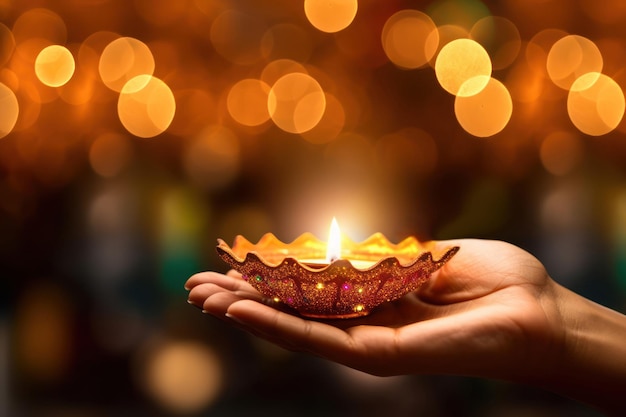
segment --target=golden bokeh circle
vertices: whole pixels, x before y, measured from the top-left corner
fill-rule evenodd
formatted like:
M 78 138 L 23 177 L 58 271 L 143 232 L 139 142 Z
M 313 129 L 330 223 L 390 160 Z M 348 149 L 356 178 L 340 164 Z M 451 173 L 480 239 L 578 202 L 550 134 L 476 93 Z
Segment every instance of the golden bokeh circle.
M 563 89 L 568 90 L 572 87 L 573 83 L 583 75 L 589 73 L 598 73 L 602 71 L 603 65 L 603 59 L 601 53 L 595 43 L 587 38 L 577 35 L 567 35 L 554 43 L 549 52 L 547 58 L 546 66 L 549 77 L 555 84 Z M 582 88 L 580 84 L 578 88 Z
M 580 77 L 573 83 L 567 99 L 567 110 L 572 123 L 583 133 L 593 136 L 598 136 L 606 134 L 614 130 L 620 123 L 623 117 L 625 109 L 625 101 L 624 94 L 620 86 L 610 77 L 604 74 L 591 72 Z
M 355 18 L 358 8 L 358 0 L 304 0 L 304 8 L 305 14 L 309 22 L 318 30 L 329 33 L 339 32 L 349 26 Z
M 510 120 L 512 114 L 513 106 L 511 96 L 504 84 L 494 78 L 482 76 L 488 79 L 484 80 L 475 80 L 471 79 L 466 82 L 470 84 L 484 84 L 485 86 L 479 93 L 471 96 L 466 96 L 458 95 L 455 100 L 455 113 L 458 121 L 465 131 L 473 135 L 479 137 L 489 137 L 498 133 L 504 129 Z
M 135 38 L 129 37 L 121 37 L 109 43 L 102 52 L 99 62 L 99 73 L 102 80 L 107 87 L 114 91 L 119 92 L 126 86 L 128 81 L 137 76 L 144 75 L 152 75 L 155 67 L 155 60 L 149 47 L 143 42 Z
M 492 67 L 490 57 L 484 48 L 476 41 L 469 39 L 457 39 L 444 46 L 439 53 L 435 65 L 435 70 L 437 79 L 442 87 L 451 94 L 456 95 L 469 96 L 477 94 L 486 86 L 492 71 Z M 465 85 L 462 91 L 460 87 Z M 471 80 L 469 84 L 465 83 Z
M 257 126 L 262 124 L 269 120 L 270 116 L 268 110 L 267 104 L 270 86 L 261 80 L 248 78 L 239 81 L 232 86 L 227 95 L 227 108 L 232 118 L 239 123 L 246 126 Z
M 4 84 L 0 83 L 0 109 L 3 109 L 0 113 L 0 138 L 4 137 L 12 131 L 16 124 L 19 114 L 19 103 L 13 91 Z
M 162 133 L 168 128 L 174 117 L 176 108 L 175 98 L 170 88 L 161 80 L 150 75 L 140 75 L 128 81 L 120 93 L 118 101 L 118 115 L 125 128 L 132 134 L 139 137 L 147 138 L 156 136 Z
M 302 73 L 290 73 L 277 80 L 272 87 L 268 96 L 268 109 L 271 118 L 278 127 L 285 131 L 292 133 L 303 133 L 312 129 L 320 122 L 325 110 L 326 104 L 324 91 L 320 85 L 312 76 Z
M 381 37 L 382 45 L 385 52 L 390 61 L 400 68 L 413 69 L 422 67 L 428 64 L 433 57 L 438 48 L 439 42 L 439 33 L 437 28 L 431 18 L 426 14 L 416 10 L 401 10 L 390 17 L 384 25 Z
M 35 61 L 35 71 L 38 78 L 43 84 L 52 87 L 59 87 L 65 85 L 73 76 L 75 69 L 75 63 L 74 58 L 70 51 L 65 47 L 60 45 L 51 45 L 41 50 Z

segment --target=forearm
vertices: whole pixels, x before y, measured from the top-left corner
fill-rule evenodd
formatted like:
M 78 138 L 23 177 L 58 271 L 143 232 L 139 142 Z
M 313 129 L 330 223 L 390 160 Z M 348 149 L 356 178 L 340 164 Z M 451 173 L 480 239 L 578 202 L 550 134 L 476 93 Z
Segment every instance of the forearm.
M 564 330 L 562 355 L 556 357 L 553 364 L 547 366 L 547 374 L 535 383 L 555 392 L 592 405 L 612 415 L 626 415 L 626 316 L 590 301 L 562 287 L 557 286 L 556 293 Z

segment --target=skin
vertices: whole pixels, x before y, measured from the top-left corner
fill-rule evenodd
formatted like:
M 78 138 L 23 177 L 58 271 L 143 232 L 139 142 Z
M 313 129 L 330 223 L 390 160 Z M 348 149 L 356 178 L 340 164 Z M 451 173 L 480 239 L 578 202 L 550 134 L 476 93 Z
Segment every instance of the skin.
M 621 398 L 626 391 L 626 316 L 585 299 L 559 285 L 549 277 L 543 265 L 533 256 L 514 245 L 497 241 L 464 239 L 437 243 L 439 249 L 455 245 L 462 249 L 420 289 L 396 301 L 381 305 L 365 317 L 345 320 L 313 320 L 301 317 L 264 298 L 234 271 L 224 275 L 213 272 L 198 273 L 188 280 L 189 302 L 206 312 L 290 350 L 307 352 L 375 375 L 424 374 L 451 374 L 500 379 L 538 386 L 592 405 L 609 414 L 624 415 L 626 408 Z

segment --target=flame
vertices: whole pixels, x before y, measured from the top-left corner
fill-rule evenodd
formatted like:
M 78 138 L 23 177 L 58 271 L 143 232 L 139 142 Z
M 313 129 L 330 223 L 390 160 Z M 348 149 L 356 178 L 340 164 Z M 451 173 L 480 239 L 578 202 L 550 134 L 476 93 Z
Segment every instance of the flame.
M 329 263 L 340 258 L 341 256 L 341 235 L 339 227 L 335 217 L 333 219 L 330 228 L 328 242 L 327 246 L 326 259 Z

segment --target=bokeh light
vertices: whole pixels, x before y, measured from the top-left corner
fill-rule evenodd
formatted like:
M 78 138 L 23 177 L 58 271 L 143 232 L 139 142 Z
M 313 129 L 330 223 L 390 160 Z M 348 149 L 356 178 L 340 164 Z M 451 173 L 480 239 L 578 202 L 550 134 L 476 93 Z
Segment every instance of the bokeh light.
M 121 92 L 123 88 L 129 81 L 135 77 L 143 75 L 152 75 L 155 67 L 155 62 L 151 51 L 145 43 L 137 39 L 129 37 L 122 37 L 113 41 L 106 46 L 102 52 L 99 62 L 99 73 L 105 85 L 114 91 Z
M 70 80 L 74 73 L 75 69 L 75 63 L 74 58 L 68 49 L 59 45 L 52 45 L 43 49 L 38 55 L 35 62 L 35 71 L 40 81 L 46 85 L 53 87 L 59 87 L 66 84 Z
M 557 41 L 550 50 L 547 59 L 547 70 L 551 80 L 560 87 L 566 90 L 570 89 L 573 83 L 583 75 L 589 73 L 598 73 L 602 71 L 603 65 L 603 58 L 598 48 L 595 43 L 587 38 L 577 35 L 568 35 Z
M 230 114 L 238 123 L 247 126 L 257 126 L 266 122 L 270 118 L 267 105 L 270 88 L 265 82 L 257 79 L 245 79 L 237 82 L 229 91 L 227 98 L 227 107 Z
M 386 22 L 382 32 L 382 45 L 389 60 L 399 67 L 409 69 L 413 69 L 422 67 L 428 64 L 438 49 L 439 45 L 439 33 L 434 23 L 430 17 L 424 13 L 416 10 L 402 10 L 391 16 Z
M 311 75 L 300 73 L 290 73 L 277 80 L 271 88 L 268 98 L 268 107 L 271 118 L 278 127 L 285 131 L 292 133 L 304 133 L 317 125 L 323 116 L 326 106 L 325 95 L 319 83 Z
M 25 131 L 34 126 L 39 119 L 41 113 L 42 103 L 41 97 L 37 88 L 33 83 L 26 80 L 21 80 L 19 84 L 19 89 L 15 91 L 15 96 L 19 105 L 19 117 L 18 117 L 14 127 L 14 131 Z
M 456 95 L 469 96 L 477 94 L 486 86 L 492 71 L 492 67 L 490 57 L 482 46 L 475 41 L 468 39 L 457 39 L 444 46 L 439 53 L 436 60 L 435 69 L 437 79 L 442 87 L 451 94 Z M 465 87 L 461 90 L 462 84 Z
M 572 85 L 567 101 L 567 108 L 570 118 L 576 127 L 584 133 L 594 136 L 604 135 L 615 129 L 622 120 L 625 109 L 625 101 L 624 94 L 620 86 L 611 78 L 606 75 L 592 72 L 579 77 Z
M 13 33 L 4 23 L 0 23 L 0 66 L 2 66 L 8 62 L 12 55 L 15 49 L 15 39 Z
M 19 103 L 13 91 L 0 82 L 0 138 L 4 137 L 12 131 L 17 121 L 19 114 Z
M 443 25 L 437 26 L 437 31 L 430 33 L 426 41 L 427 45 L 436 45 L 437 47 L 432 57 L 429 62 L 429 65 L 434 68 L 435 66 L 438 55 L 442 48 L 457 39 L 468 39 L 470 35 L 469 30 L 459 25 L 447 24 Z
M 301 73 L 308 74 L 308 72 L 304 65 L 291 59 L 284 58 L 270 61 L 262 70 L 260 78 L 266 84 L 271 86 L 283 76 L 293 73 Z
M 139 371 L 141 379 L 147 392 L 169 411 L 179 414 L 197 413 L 210 406 L 220 393 L 224 385 L 225 371 L 222 365 L 222 358 L 211 348 L 203 343 L 187 341 L 173 341 L 168 343 L 162 343 L 152 348 L 146 359 L 142 359 L 143 365 Z
M 493 78 L 486 77 L 486 80 L 482 80 L 475 82 L 471 78 L 467 83 L 473 91 L 475 84 L 486 85 L 479 93 L 472 95 L 467 95 L 459 94 L 455 100 L 455 112 L 457 119 L 463 128 L 469 133 L 478 137 L 487 137 L 495 135 L 504 129 L 508 123 L 511 117 L 513 109 L 512 100 L 507 88 L 499 81 Z M 466 84 L 464 84 L 460 90 L 462 92 Z
M 332 33 L 341 31 L 350 25 L 357 14 L 358 4 L 358 0 L 304 0 L 304 8 L 305 14 L 310 23 L 317 29 L 324 32 Z
M 140 75 L 127 82 L 121 90 L 118 102 L 118 113 L 120 120 L 126 129 L 135 136 L 146 138 L 157 136 L 165 131 L 173 120 L 176 109 L 176 104 L 174 96 L 171 90 L 161 79 L 148 75 Z

